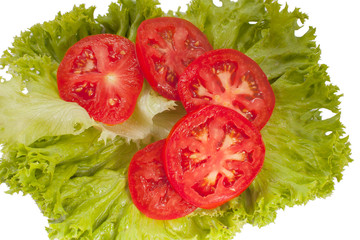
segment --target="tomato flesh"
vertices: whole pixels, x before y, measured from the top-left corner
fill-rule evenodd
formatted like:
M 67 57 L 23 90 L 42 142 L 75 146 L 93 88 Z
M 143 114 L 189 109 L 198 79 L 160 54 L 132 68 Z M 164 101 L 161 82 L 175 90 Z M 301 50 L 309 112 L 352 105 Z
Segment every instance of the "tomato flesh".
M 168 220 L 182 217 L 194 211 L 197 208 L 187 202 L 173 189 L 168 180 L 163 167 L 162 153 L 165 140 L 161 140 L 149 145 L 135 154 L 129 166 L 128 175 L 129 188 L 132 199 L 137 208 L 148 217 L 160 220 Z
M 89 115 L 97 121 L 107 124 L 112 125 L 120 123 L 128 119 L 134 110 L 136 102 L 142 88 L 143 78 L 136 58 L 135 45 L 129 40 L 120 36 L 109 34 L 100 34 L 86 37 L 69 48 L 59 66 L 57 73 L 57 80 L 60 97 L 65 101 L 74 102 L 85 108 Z
M 180 78 L 178 85 L 178 91 L 181 99 L 187 111 L 191 112 L 200 107 L 208 104 L 221 105 L 232 109 L 240 113 L 260 129 L 266 124 L 270 117 L 274 108 L 275 102 L 274 94 L 266 76 L 259 66 L 251 59 L 237 50 L 229 49 L 218 49 L 206 53 L 190 64 Z
M 136 44 L 136 49 L 138 58 L 143 74 L 155 91 L 156 91 L 166 98 L 174 100 L 179 100 L 177 89 L 177 83 L 180 76 L 189 64 L 201 55 L 207 51 L 212 50 L 212 47 L 203 33 L 195 26 L 191 23 L 185 20 L 173 17 L 161 17 L 143 21 L 140 25 L 137 31 Z
M 200 208 L 214 208 L 226 202 L 242 193 L 250 184 L 259 172 L 263 164 L 265 152 L 265 148 L 260 134 L 258 129 L 239 113 L 226 107 L 213 105 L 209 105 L 187 115 L 175 125 L 167 139 L 166 145 L 164 151 L 164 160 L 166 172 L 169 180 L 174 189 L 188 202 Z

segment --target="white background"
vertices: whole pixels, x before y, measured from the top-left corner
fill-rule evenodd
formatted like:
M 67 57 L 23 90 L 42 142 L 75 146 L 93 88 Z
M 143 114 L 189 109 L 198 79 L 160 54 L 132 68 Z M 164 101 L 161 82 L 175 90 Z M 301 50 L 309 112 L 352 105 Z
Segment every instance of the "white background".
M 342 113 L 342 121 L 352 144 L 352 157 L 355 161 L 345 169 L 343 181 L 336 184 L 334 194 L 326 199 L 319 199 L 311 202 L 304 206 L 289 208 L 278 212 L 278 217 L 274 223 L 260 229 L 256 227 L 245 226 L 242 231 L 235 239 L 240 240 L 254 240 L 267 239 L 288 240 L 319 239 L 336 240 L 340 239 L 349 240 L 360 240 L 360 195 L 359 191 L 360 177 L 359 149 L 360 135 L 358 107 L 360 103 L 359 99 L 360 37 L 358 10 L 360 6 L 358 0 L 343 0 L 339 1 L 325 0 L 287 0 L 290 8 L 298 7 L 310 16 L 306 24 L 317 28 L 317 42 L 323 51 L 321 61 L 329 66 L 328 72 L 332 82 L 340 87 L 340 92 L 344 94 L 341 105 Z M 0 51 L 3 52 L 11 43 L 15 35 L 37 23 L 52 20 L 59 11 L 64 12 L 71 10 L 74 4 L 86 3 L 87 6 L 94 5 L 98 6 L 95 14 L 106 12 L 110 0 L 103 1 L 89 0 L 66 0 L 56 1 L 36 0 L 30 1 L 13 0 L 0 2 Z M 40 240 L 48 240 L 45 228 L 47 221 L 42 215 L 30 196 L 10 195 L 4 193 L 7 188 L 3 183 L 0 187 L 0 239 L 7 240 L 33 239 Z M 164 10 L 171 8 L 176 10 L 178 5 L 177 1 L 168 1 L 162 0 Z M 182 1 L 182 10 L 184 10 L 188 1 Z M 286 2 L 281 0 L 281 4 Z

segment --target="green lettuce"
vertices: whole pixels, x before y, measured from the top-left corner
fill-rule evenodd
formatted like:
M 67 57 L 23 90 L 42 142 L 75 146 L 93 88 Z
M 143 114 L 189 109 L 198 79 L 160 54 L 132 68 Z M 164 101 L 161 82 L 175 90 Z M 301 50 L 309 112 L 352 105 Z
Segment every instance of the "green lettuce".
M 340 120 L 338 88 L 330 83 L 326 65 L 319 65 L 320 51 L 315 42 L 315 30 L 311 27 L 303 36 L 295 37 L 295 31 L 299 29 L 298 20 L 303 23 L 308 17 L 297 9 L 291 12 L 285 7 L 282 11 L 278 2 L 267 0 L 240 0 L 236 2 L 223 0 L 221 7 L 217 7 L 209 0 L 192 0 L 186 12 L 163 13 L 155 0 L 123 0 L 110 5 L 107 14 L 95 17 L 93 7 L 86 8 L 82 5 L 74 8 L 71 12 L 57 15 L 55 20 L 34 26 L 14 39 L 13 46 L 5 51 L 0 61 L 2 67 L 7 66 L 12 79 L 0 82 L 0 141 L 3 145 L 3 154 L 0 164 L 0 182 L 8 184 L 10 193 L 19 192 L 30 194 L 49 221 L 48 233 L 50 239 L 70 240 L 77 239 L 230 239 L 246 224 L 264 226 L 274 221 L 277 210 L 307 202 L 318 197 L 323 198 L 329 196 L 334 188 L 334 180 L 341 181 L 343 168 L 351 162 L 349 143 Z M 247 190 L 238 197 L 215 209 L 209 210 L 199 209 L 186 217 L 169 221 L 152 220 L 140 213 L 131 201 L 127 186 L 127 168 L 133 154 L 148 143 L 165 137 L 173 125 L 185 112 L 181 105 L 173 101 L 165 100 L 145 84 L 133 116 L 121 125 L 110 127 L 95 123 L 79 105 L 62 101 L 59 97 L 56 84 L 56 69 L 67 49 L 78 40 L 88 35 L 104 32 L 122 35 L 134 41 L 137 27 L 145 19 L 164 15 L 177 16 L 191 21 L 205 33 L 215 48 L 235 48 L 247 54 L 260 64 L 269 78 L 276 96 L 276 105 L 272 117 L 262 132 L 267 151 L 263 169 Z M 325 108 L 335 114 L 325 119 L 321 113 Z

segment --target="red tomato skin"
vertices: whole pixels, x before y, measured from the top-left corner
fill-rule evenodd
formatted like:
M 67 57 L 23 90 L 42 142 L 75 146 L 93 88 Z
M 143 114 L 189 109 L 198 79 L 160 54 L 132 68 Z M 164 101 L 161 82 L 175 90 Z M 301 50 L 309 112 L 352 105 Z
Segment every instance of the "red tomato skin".
M 240 113 L 244 116 L 251 112 L 255 112 L 253 119 L 248 118 L 252 123 L 260 129 L 264 127 L 270 118 L 275 106 L 275 96 L 267 77 L 257 63 L 247 56 L 239 51 L 232 49 L 218 49 L 207 52 L 198 58 L 189 65 L 181 76 L 178 83 L 178 91 L 181 101 L 188 113 L 200 108 L 205 105 L 213 104 L 214 105 L 221 105 L 232 108 Z M 229 61 L 237 64 L 237 69 L 232 77 L 232 82 L 234 78 L 239 78 L 243 75 L 240 72 L 251 75 L 254 79 L 256 86 L 262 97 L 252 97 L 249 101 L 245 97 L 241 97 L 242 93 L 233 93 L 229 94 L 227 89 L 223 94 L 220 91 L 218 100 L 197 97 L 191 89 L 194 80 L 199 77 L 200 73 L 205 73 L 211 76 L 211 71 L 215 71 L 213 66 L 219 63 Z M 233 104 L 234 100 L 244 105 L 242 110 Z M 204 81 L 210 82 L 211 79 L 204 79 Z M 215 93 L 210 93 L 211 97 L 214 97 Z M 226 98 L 228 103 L 224 103 Z
M 175 68 L 173 70 L 179 77 L 186 67 L 181 61 L 184 60 L 188 61 L 187 56 L 195 59 L 204 53 L 213 49 L 204 33 L 200 31 L 197 27 L 190 22 L 186 20 L 174 17 L 160 17 L 158 18 L 148 19 L 142 22 L 137 30 L 136 43 L 136 50 L 139 63 L 144 76 L 154 90 L 166 98 L 172 100 L 180 100 L 176 86 L 173 86 L 166 82 L 165 77 L 166 70 L 160 73 L 155 70 L 156 66 L 154 60 L 152 60 L 154 51 L 148 44 L 150 34 L 154 35 L 160 31 L 160 29 L 175 29 L 174 32 L 178 29 L 185 29 L 189 32 L 189 36 L 199 42 L 195 52 L 181 47 L 177 48 L 174 47 L 172 51 L 164 55 L 166 59 L 165 61 L 169 62 Z M 165 69 L 169 66 L 164 63 Z
M 151 144 L 140 150 L 134 155 L 129 166 L 128 173 L 128 181 L 130 194 L 135 205 L 143 214 L 150 218 L 160 220 L 167 220 L 176 219 L 187 215 L 194 211 L 196 207 L 188 203 L 177 194 L 168 181 L 163 166 L 162 153 L 165 142 L 165 139 Z M 162 202 L 161 199 L 165 199 L 168 198 L 167 202 Z M 147 179 L 151 180 L 152 184 L 148 184 Z
M 99 34 L 89 36 L 82 39 L 68 49 L 58 68 L 57 75 L 57 79 L 59 94 L 62 99 L 69 102 L 75 102 L 85 109 L 94 120 L 110 125 L 114 125 L 123 122 L 129 118 L 135 109 L 137 99 L 141 91 L 143 84 L 143 77 L 137 61 L 135 50 L 135 45 L 128 39 L 121 36 L 110 34 Z M 81 71 L 76 69 L 78 59 L 87 51 L 87 48 L 90 55 L 91 64 L 96 70 L 87 72 L 77 73 Z M 83 84 L 87 84 L 85 90 L 88 94 L 93 93 L 91 97 L 87 96 L 84 92 L 77 93 L 76 91 L 82 89 Z M 89 88 L 89 84 L 93 84 L 93 88 Z
M 175 124 L 166 140 L 166 144 L 164 148 L 163 155 L 165 170 L 169 180 L 174 189 L 178 192 L 180 196 L 190 203 L 200 208 L 208 209 L 212 209 L 217 207 L 240 195 L 244 191 L 246 190 L 261 170 L 264 162 L 265 154 L 265 147 L 260 132 L 253 124 L 240 114 L 233 110 L 222 106 L 212 105 L 207 105 L 188 114 Z M 234 122 L 236 126 L 242 126 L 242 130 L 252 138 L 251 142 L 247 148 L 253 147 L 252 159 L 254 159 L 252 166 L 247 166 L 243 169 L 250 171 L 245 180 L 238 185 L 234 184 L 236 190 L 231 190 L 221 191 L 224 189 L 215 190 L 215 194 L 204 197 L 196 194 L 190 185 L 185 185 L 184 181 L 191 184 L 200 179 L 194 179 L 188 176 L 186 177 L 181 170 L 181 162 L 180 158 L 181 146 L 180 141 L 194 129 L 194 125 L 198 126 L 202 124 L 204 119 L 218 118 L 224 116 Z M 201 167 L 205 168 L 205 164 Z

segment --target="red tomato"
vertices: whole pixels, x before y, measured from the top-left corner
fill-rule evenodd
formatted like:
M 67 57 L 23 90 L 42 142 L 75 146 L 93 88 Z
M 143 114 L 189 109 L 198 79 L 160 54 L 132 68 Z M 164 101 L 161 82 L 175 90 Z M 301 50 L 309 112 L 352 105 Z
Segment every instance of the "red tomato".
M 168 180 L 163 167 L 162 155 L 163 147 L 165 143 L 165 140 L 161 140 L 149 145 L 135 154 L 129 166 L 128 175 L 129 189 L 133 202 L 140 211 L 150 218 L 161 220 L 168 220 L 182 217 L 194 211 L 196 207 L 190 204 L 180 197 L 173 189 Z
M 173 17 L 162 17 L 143 21 L 140 25 L 137 31 L 136 44 L 136 49 L 138 58 L 143 74 L 155 91 L 168 99 L 179 100 L 177 89 L 177 84 L 179 76 L 190 63 L 207 51 L 212 50 L 212 47 L 203 33 L 195 26 L 191 23 L 185 20 Z
M 192 111 L 207 104 L 222 105 L 232 109 L 240 113 L 244 116 L 260 129 L 266 124 L 270 117 L 274 108 L 275 102 L 274 94 L 270 84 L 266 76 L 257 63 L 239 51 L 231 49 L 218 49 L 206 53 L 194 61 L 185 71 L 180 78 L 178 85 L 178 92 L 187 112 Z
M 178 193 L 188 202 L 198 207 L 208 209 L 216 207 L 239 195 L 248 187 L 259 172 L 263 164 L 265 152 L 265 148 L 260 134 L 258 129 L 254 126 L 244 117 L 235 111 L 222 106 L 209 105 L 187 115 L 175 125 L 167 139 L 166 145 L 164 151 L 164 162 L 166 173 L 171 184 Z
M 57 80 L 60 97 L 65 101 L 76 102 L 81 106 L 97 121 L 112 125 L 120 123 L 128 119 L 134 110 L 136 102 L 142 88 L 143 82 L 143 78 L 136 58 L 135 45 L 129 40 L 120 36 L 108 34 L 101 34 L 86 37 L 69 48 L 59 66 L 57 74 Z

